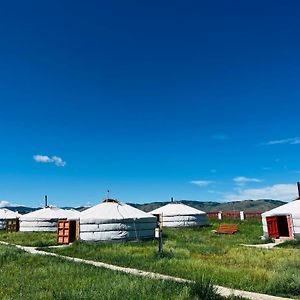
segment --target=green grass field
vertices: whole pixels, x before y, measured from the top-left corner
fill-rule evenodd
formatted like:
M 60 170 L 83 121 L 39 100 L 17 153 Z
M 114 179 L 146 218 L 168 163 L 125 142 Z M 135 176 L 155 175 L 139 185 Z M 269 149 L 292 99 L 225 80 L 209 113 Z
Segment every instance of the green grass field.
M 284 243 L 277 246 L 280 248 L 289 248 L 300 249 L 300 241 L 298 240 L 293 240 L 291 241 L 287 241 Z
M 82 264 L 78 264 L 66 261 L 58 258 L 28 254 L 11 246 L 6 246 L 0 245 L 0 300 L 6 300 L 10 299 L 19 300 L 33 299 L 38 300 L 42 299 L 49 300 L 53 299 L 58 300 L 86 299 L 87 300 L 109 299 L 114 300 L 118 299 L 127 300 L 153 299 L 204 300 L 221 300 L 225 298 L 216 295 L 210 283 L 206 280 L 200 281 L 194 285 L 181 284 L 172 282 L 160 281 L 127 275 Z M 232 296 L 230 299 L 241 299 Z
M 10 243 L 22 245 L 27 246 L 39 247 L 56 245 L 57 234 L 55 233 L 41 232 L 17 232 L 7 233 L 6 231 L 2 230 L 0 232 L 0 240 L 3 241 Z
M 161 259 L 157 254 L 157 241 L 139 242 L 120 244 L 93 244 L 78 242 L 69 247 L 50 250 L 59 254 L 99 261 L 151 271 L 177 276 L 189 279 L 195 279 L 201 274 L 209 274 L 215 283 L 229 287 L 277 295 L 296 297 L 300 295 L 300 247 L 291 247 L 268 250 L 242 247 L 240 244 L 262 243 L 260 237 L 262 233 L 261 224 L 256 221 L 245 221 L 239 225 L 239 232 L 234 235 L 220 235 L 210 232 L 217 227 L 218 222 L 213 222 L 212 227 L 183 229 L 164 229 L 164 255 Z
M 203 274 L 207 274 L 217 284 L 229 287 L 289 297 L 300 298 L 300 251 L 299 242 L 290 242 L 280 247 L 269 250 L 244 247 L 240 244 L 255 244 L 265 242 L 260 239 L 262 232 L 261 223 L 256 221 L 249 221 L 239 222 L 239 232 L 234 235 L 219 235 L 211 232 L 220 222 L 214 221 L 210 227 L 202 228 L 170 229 L 164 229 L 164 254 L 161 258 L 157 253 L 157 241 L 103 244 L 76 242 L 69 247 L 52 249 L 48 250 L 59 254 L 106 262 L 122 266 L 127 266 L 181 277 L 189 279 L 196 279 Z M 39 246 L 55 243 L 55 236 L 40 236 L 34 234 L 14 233 L 7 240 L 17 243 L 21 240 L 23 244 Z

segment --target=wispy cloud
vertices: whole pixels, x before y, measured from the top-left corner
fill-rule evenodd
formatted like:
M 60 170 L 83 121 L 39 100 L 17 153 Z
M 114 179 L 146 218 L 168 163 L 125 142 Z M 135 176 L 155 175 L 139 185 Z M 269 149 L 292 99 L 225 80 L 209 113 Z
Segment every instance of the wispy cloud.
M 10 202 L 2 200 L 0 200 L 0 208 L 5 207 L 11 206 Z
M 207 186 L 213 183 L 214 183 L 214 181 L 204 180 L 193 180 L 195 181 L 190 181 L 189 183 L 199 186 Z
M 210 136 L 212 137 L 210 138 L 217 140 L 228 140 L 229 138 L 227 135 L 223 134 L 214 134 Z
M 255 182 L 258 183 L 263 181 L 260 179 L 254 178 L 250 178 L 242 176 L 238 176 L 240 177 L 235 177 L 233 180 L 236 184 L 242 186 L 246 184 L 247 183 L 251 182 Z
M 55 156 L 50 157 L 46 155 L 34 155 L 33 158 L 36 162 L 41 163 L 53 163 L 57 166 L 62 167 L 66 165 L 66 163 L 61 157 Z
M 273 145 L 286 144 L 293 145 L 300 144 L 300 137 L 295 137 L 293 138 L 289 138 L 276 140 L 272 140 L 261 144 L 261 145 L 270 146 L 268 145 Z
M 235 193 L 231 193 L 225 194 L 224 199 L 226 201 L 233 201 L 250 200 L 267 199 L 271 199 L 287 201 L 294 199 L 297 195 L 295 184 L 276 184 L 274 185 L 256 189 L 238 189 Z

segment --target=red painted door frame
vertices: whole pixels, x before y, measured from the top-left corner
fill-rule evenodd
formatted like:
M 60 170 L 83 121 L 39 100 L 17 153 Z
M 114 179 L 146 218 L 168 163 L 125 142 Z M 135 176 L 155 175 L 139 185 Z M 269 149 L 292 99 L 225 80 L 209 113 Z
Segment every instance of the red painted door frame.
M 294 239 L 293 229 L 293 225 L 291 216 L 289 214 L 287 217 L 287 221 L 289 233 L 289 237 L 292 239 Z
M 268 232 L 269 237 L 272 238 L 278 238 L 279 236 L 279 232 L 277 224 L 277 217 L 275 216 L 269 216 L 271 217 L 266 217 L 267 226 Z

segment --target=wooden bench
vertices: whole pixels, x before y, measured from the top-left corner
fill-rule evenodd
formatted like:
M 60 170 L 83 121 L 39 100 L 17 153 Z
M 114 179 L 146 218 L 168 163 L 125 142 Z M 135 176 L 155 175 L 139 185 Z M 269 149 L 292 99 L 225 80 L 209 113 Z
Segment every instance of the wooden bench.
M 220 224 L 215 232 L 219 234 L 233 234 L 237 232 L 238 230 L 238 224 Z

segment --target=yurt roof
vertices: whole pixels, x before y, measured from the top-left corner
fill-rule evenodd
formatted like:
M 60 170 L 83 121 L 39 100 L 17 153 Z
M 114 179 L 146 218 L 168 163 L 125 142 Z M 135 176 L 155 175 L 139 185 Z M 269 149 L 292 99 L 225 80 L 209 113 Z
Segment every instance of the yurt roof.
M 269 211 L 263 213 L 262 216 L 265 217 L 275 215 L 287 214 L 296 215 L 300 215 L 300 200 L 295 200 L 293 201 L 288 203 L 273 209 Z
M 80 216 L 80 212 L 78 210 L 74 209 L 68 209 L 64 210 L 68 213 L 68 218 L 79 218 Z
M 156 218 L 148 213 L 146 213 L 138 209 L 126 204 L 115 201 L 105 201 L 86 210 L 80 213 L 80 219 L 103 219 L 107 220 L 111 219 L 114 220 L 131 219 L 152 218 L 150 217 Z
M 16 218 L 22 216 L 19 213 L 12 211 L 8 209 L 4 208 L 5 209 L 0 209 L 0 219 L 11 219 Z
M 161 214 L 164 216 L 172 216 L 189 215 L 193 215 L 204 214 L 206 213 L 202 211 L 189 206 L 181 203 L 170 203 L 166 205 L 165 205 L 150 212 L 152 214 Z
M 69 210 L 65 210 L 60 208 L 49 206 L 51 207 L 46 207 L 29 213 L 24 215 L 20 218 L 21 220 L 36 219 L 59 219 L 72 218 L 76 218 L 79 216 L 74 212 Z

